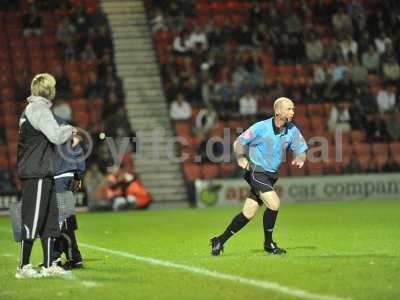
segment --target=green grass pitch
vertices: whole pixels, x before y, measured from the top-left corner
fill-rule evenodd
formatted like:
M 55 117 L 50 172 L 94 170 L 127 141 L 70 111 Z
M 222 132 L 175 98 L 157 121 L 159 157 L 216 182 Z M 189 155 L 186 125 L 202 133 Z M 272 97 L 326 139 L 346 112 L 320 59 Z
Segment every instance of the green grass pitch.
M 373 300 L 400 299 L 400 201 L 367 200 L 369 201 L 301 203 L 283 204 L 275 231 L 275 238 L 289 253 L 282 258 L 265 254 L 262 250 L 263 235 L 262 228 L 262 212 L 226 244 L 224 253 L 219 257 L 211 257 L 208 239 L 222 231 L 240 207 L 226 207 L 203 209 L 157 210 L 140 212 L 82 214 L 78 216 L 79 223 L 78 240 L 83 244 L 81 248 L 86 264 L 86 269 L 73 271 L 73 275 L 68 279 L 54 278 L 20 280 L 13 278 L 19 258 L 19 245 L 12 241 L 10 220 L 6 217 L 0 218 L 0 299 L 81 299 L 252 299 L 280 300 L 285 299 L 369 299 Z M 38 264 L 42 258 L 38 240 L 34 249 L 32 264 Z

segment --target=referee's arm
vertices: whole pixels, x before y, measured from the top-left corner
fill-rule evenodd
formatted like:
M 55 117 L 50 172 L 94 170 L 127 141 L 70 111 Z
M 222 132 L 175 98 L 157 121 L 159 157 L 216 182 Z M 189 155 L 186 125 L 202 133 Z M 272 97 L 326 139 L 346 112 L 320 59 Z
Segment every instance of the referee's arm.
M 296 156 L 292 162 L 292 165 L 296 165 L 298 168 L 302 168 L 306 160 L 306 152 L 304 152 Z
M 249 164 L 250 166 L 247 156 L 248 158 L 248 146 L 246 145 L 241 144 L 238 140 L 236 140 L 233 145 L 235 156 L 236 156 L 238 165 L 243 169 L 249 170 Z

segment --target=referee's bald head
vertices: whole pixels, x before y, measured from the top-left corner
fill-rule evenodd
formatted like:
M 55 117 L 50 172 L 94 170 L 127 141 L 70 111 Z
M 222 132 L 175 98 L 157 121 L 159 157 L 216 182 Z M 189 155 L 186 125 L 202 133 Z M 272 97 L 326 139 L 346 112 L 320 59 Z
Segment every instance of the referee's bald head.
M 293 101 L 288 98 L 284 97 L 280 97 L 274 101 L 274 111 L 275 113 L 280 110 L 281 107 L 285 104 L 289 104 L 294 105 Z

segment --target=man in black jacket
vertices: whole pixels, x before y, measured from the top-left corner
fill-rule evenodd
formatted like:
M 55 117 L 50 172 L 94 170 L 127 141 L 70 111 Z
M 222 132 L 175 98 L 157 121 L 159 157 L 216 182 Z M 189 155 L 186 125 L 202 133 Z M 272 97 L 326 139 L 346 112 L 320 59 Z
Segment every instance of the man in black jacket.
M 19 121 L 19 137 L 17 157 L 18 173 L 22 188 L 22 225 L 21 260 L 20 265 L 15 275 L 16 278 L 29 278 L 67 274 L 64 270 L 53 263 L 54 239 L 59 236 L 60 232 L 58 216 L 58 209 L 55 196 L 54 179 L 54 151 L 55 145 L 63 144 L 78 132 L 74 127 L 67 125 L 58 125 L 50 109 L 54 98 L 56 81 L 50 74 L 38 74 L 33 79 L 31 85 L 31 96 L 27 99 L 28 103 Z M 43 266 L 40 273 L 33 269 L 29 262 L 34 241 L 37 236 L 41 237 L 44 257 Z

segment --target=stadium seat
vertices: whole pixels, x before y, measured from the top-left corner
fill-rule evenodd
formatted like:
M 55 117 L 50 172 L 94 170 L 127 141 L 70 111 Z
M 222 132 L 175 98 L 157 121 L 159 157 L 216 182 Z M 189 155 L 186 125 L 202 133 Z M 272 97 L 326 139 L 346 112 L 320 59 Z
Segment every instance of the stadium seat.
M 376 143 L 372 144 L 372 151 L 373 155 L 377 157 L 380 156 L 385 156 L 387 157 L 389 153 L 389 148 L 388 144 L 384 143 Z
M 327 122 L 325 118 L 318 116 L 316 117 L 312 117 L 311 120 L 311 127 L 314 129 L 325 129 L 326 127 L 326 122 Z
M 197 180 L 195 179 L 200 179 L 202 178 L 201 165 L 193 163 L 184 163 L 184 170 L 187 180 L 192 181 Z
M 305 176 L 306 174 L 306 168 L 307 167 L 299 168 L 298 167 L 291 164 L 289 164 L 290 168 L 290 174 L 293 176 Z
M 206 163 L 208 164 L 203 164 L 201 170 L 202 168 L 202 174 L 205 179 L 213 179 L 219 177 L 219 168 L 218 164 L 210 164 Z
M 320 117 L 324 117 L 325 115 L 325 111 L 324 104 L 307 104 L 307 108 L 308 114 L 310 117 L 318 116 Z
M 400 154 L 400 142 L 393 142 L 389 144 L 390 151 L 393 156 L 395 154 L 398 153 Z
M 359 157 L 370 157 L 371 153 L 371 148 L 370 144 L 364 143 L 360 143 L 358 144 L 354 144 L 353 146 L 355 154 Z
M 190 122 L 186 121 L 176 121 L 175 124 L 175 128 L 177 136 L 186 136 L 191 135 L 191 127 Z
M 322 175 L 324 172 L 324 167 L 323 163 L 319 162 L 309 162 L 307 165 L 308 171 L 310 176 L 311 175 Z
M 235 172 L 238 168 L 239 167 L 235 164 L 237 163 L 222 163 L 220 166 L 221 176 L 224 177 L 228 177 L 235 173 Z
M 364 132 L 360 130 L 352 130 L 350 133 L 352 143 L 361 143 L 365 142 L 366 136 L 365 132 Z

